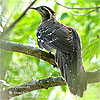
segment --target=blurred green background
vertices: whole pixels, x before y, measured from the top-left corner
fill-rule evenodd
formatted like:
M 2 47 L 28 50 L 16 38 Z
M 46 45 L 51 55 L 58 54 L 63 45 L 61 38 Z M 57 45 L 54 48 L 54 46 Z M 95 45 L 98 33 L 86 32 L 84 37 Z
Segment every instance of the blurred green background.
M 86 71 L 92 71 L 96 70 L 100 68 L 100 38 L 97 38 L 97 36 L 100 36 L 100 9 L 86 15 L 77 15 L 79 14 L 83 14 L 91 10 L 91 9 L 82 10 L 78 9 L 69 10 L 56 4 L 56 2 L 58 2 L 68 7 L 91 7 L 100 6 L 100 0 L 38 0 L 38 2 L 36 2 L 34 6 L 46 5 L 53 9 L 56 13 L 55 17 L 57 21 L 74 28 L 79 34 L 81 38 L 82 48 L 82 52 L 83 64 L 85 68 Z M 44 61 L 39 59 L 39 58 L 34 57 L 20 53 L 13 52 L 0 49 L 0 74 L 0 79 L 5 81 L 9 86 L 5 86 L 6 88 L 19 85 L 30 81 L 48 77 L 53 76 L 59 76 L 61 75 L 59 69 L 54 68 L 53 66 Z M 93 84 L 88 84 L 88 86 L 87 90 L 84 94 L 84 98 L 78 98 L 77 96 L 73 96 L 69 91 L 67 86 L 60 86 L 54 87 L 47 89 L 36 90 L 19 96 L 12 99 L 10 100 L 100 100 L 100 83 L 97 83 Z M 36 48 L 38 48 L 37 44 L 36 31 L 36 30 L 39 25 L 41 21 L 41 17 L 40 16 L 37 12 L 33 10 L 29 10 L 27 13 L 17 25 L 8 33 L 4 39 L 14 42 L 19 43 L 30 45 Z M 18 18 L 26 8 L 32 1 L 33 0 L 4 0 L 0 1 L 0 31 L 2 32 L 4 27 L 5 28 L 8 26 Z

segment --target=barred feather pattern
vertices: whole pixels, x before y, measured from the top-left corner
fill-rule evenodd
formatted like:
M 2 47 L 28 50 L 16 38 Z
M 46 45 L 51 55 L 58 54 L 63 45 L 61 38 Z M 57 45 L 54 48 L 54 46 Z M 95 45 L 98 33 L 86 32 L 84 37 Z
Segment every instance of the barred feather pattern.
M 52 19 L 48 19 L 50 20 L 43 21 L 38 28 L 37 33 L 38 40 L 38 44 L 40 48 L 44 48 L 49 51 L 51 52 L 53 48 L 56 49 L 55 61 L 60 69 L 62 75 L 65 79 L 68 85 L 69 89 L 72 94 L 77 95 L 81 97 L 83 96 L 83 92 L 86 90 L 87 82 L 85 71 L 82 65 L 81 48 L 81 46 L 80 37 L 79 37 L 77 32 L 72 28 L 64 25 Z

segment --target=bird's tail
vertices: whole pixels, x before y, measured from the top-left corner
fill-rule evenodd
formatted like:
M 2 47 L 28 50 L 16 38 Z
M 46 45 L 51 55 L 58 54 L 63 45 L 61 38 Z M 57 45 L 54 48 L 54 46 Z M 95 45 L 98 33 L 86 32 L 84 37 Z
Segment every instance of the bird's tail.
M 75 52 L 63 53 L 57 50 L 56 55 L 56 61 L 58 65 L 59 69 L 60 68 L 62 76 L 65 78 L 68 85 L 69 89 L 71 93 L 78 96 L 83 97 L 83 92 L 86 90 L 87 82 L 85 71 L 82 65 L 82 61 L 81 57 L 80 53 L 81 54 L 80 52 Z

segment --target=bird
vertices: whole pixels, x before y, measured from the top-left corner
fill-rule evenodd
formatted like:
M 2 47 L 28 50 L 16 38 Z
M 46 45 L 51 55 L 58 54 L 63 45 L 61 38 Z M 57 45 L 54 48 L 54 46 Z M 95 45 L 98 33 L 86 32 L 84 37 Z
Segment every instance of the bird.
M 38 46 L 43 49 L 44 48 L 50 52 L 51 53 L 54 48 L 56 50 L 55 57 L 55 62 L 60 70 L 62 76 L 65 80 L 68 86 L 70 91 L 73 95 L 77 95 L 79 97 L 83 97 L 84 90 L 85 92 L 87 88 L 87 82 L 86 73 L 82 64 L 81 47 L 81 41 L 79 36 L 75 29 L 74 29 L 71 27 L 65 25 L 55 20 L 55 13 L 50 7 L 46 6 L 41 6 L 37 7 L 32 7 L 29 9 L 33 9 L 37 11 L 40 15 L 42 19 L 41 24 L 38 26 L 37 31 L 37 35 L 36 33 L 37 38 Z

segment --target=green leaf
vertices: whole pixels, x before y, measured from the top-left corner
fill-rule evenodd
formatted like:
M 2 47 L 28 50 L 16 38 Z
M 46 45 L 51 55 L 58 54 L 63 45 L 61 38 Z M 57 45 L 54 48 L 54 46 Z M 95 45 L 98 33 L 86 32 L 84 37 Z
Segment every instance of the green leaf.
M 62 20 L 68 17 L 68 14 L 67 13 L 63 13 L 61 16 L 61 20 Z
M 66 84 L 65 86 L 61 86 L 62 91 L 65 92 L 66 92 L 67 88 Z

